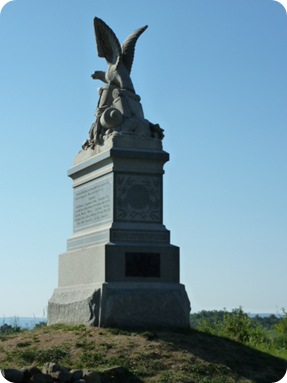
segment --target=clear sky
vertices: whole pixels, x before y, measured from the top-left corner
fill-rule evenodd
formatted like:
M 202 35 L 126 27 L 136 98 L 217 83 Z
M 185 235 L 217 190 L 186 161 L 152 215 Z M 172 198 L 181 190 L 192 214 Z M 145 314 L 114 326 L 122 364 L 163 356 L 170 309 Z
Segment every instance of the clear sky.
M 171 232 L 171 242 L 181 248 L 181 281 L 186 287 L 193 311 L 242 307 L 247 312 L 278 312 L 283 307 L 287 308 L 287 14 L 282 5 L 272 0 L 60 0 L 15 0 L 5 5 L 0 15 L 0 162 L 1 166 L 0 219 L 0 316 L 41 316 L 57 284 L 58 255 L 66 251 L 66 241 L 72 233 L 72 181 L 66 176 L 94 120 L 100 83 L 92 80 L 90 76 L 95 70 L 106 70 L 106 61 L 97 56 L 93 25 L 94 16 L 102 18 L 115 32 L 122 43 L 128 34 L 143 25 L 150 25 L 137 42 L 132 78 L 136 91 L 141 96 L 145 117 L 165 129 L 164 150 L 170 153 L 170 162 L 165 165 L 164 188 L 164 223 Z

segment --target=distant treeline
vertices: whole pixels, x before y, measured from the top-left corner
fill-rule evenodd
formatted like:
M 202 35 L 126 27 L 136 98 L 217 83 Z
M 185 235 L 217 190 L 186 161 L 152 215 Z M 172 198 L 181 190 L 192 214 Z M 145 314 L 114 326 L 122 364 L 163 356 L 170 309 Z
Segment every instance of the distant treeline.
M 224 322 L 224 317 L 225 319 L 228 312 L 226 310 L 222 310 L 216 311 L 218 310 L 207 311 L 203 310 L 202 312 L 196 313 L 190 315 L 190 323 L 192 328 L 196 329 L 204 323 L 208 324 L 212 327 L 216 327 Z M 268 316 L 252 315 L 245 314 L 255 326 L 259 326 L 267 330 L 271 330 L 275 328 L 275 326 L 279 324 L 281 319 L 280 315 L 271 314 Z

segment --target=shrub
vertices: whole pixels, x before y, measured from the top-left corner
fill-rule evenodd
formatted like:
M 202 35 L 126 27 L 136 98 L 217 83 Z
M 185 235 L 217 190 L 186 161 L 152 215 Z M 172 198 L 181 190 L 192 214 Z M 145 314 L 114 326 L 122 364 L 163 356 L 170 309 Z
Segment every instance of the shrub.
M 3 321 L 3 323 L 0 327 L 0 334 L 7 335 L 15 333 L 19 333 L 21 331 L 21 327 L 19 325 L 19 319 L 16 317 L 15 317 L 12 324 L 8 324 Z
M 190 318 L 190 323 L 191 327 L 198 330 L 203 332 L 207 332 L 215 335 L 219 335 L 221 333 L 223 325 L 223 320 L 225 312 L 226 311 L 220 310 L 222 311 L 206 311 L 204 310 L 199 313 L 195 314 L 192 314 Z
M 275 327 L 276 331 L 280 333 L 280 334 L 287 335 L 287 313 L 285 309 L 283 307 L 282 310 L 283 314 L 282 318 L 280 318 L 279 322 Z
M 230 313 L 226 312 L 224 316 L 224 326 L 223 331 L 226 336 L 231 338 L 237 341 L 244 342 L 249 342 L 251 335 L 254 331 L 254 327 L 250 319 L 246 313 L 244 313 L 242 307 L 237 308 L 239 309 L 235 309 Z

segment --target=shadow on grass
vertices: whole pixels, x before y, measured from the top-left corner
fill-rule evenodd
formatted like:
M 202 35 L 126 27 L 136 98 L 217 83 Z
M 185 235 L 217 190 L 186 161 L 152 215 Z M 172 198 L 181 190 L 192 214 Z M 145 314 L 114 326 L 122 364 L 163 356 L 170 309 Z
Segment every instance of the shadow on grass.
M 117 367 L 115 368 L 107 369 L 107 371 L 100 374 L 103 380 L 103 382 L 114 383 L 142 383 L 143 381 L 135 375 L 126 369 L 122 367 Z
M 161 331 L 157 332 L 157 338 L 166 341 L 170 343 L 174 349 L 185 350 L 191 353 L 195 356 L 209 363 L 219 365 L 223 365 L 230 369 L 234 373 L 243 378 L 249 379 L 255 383 L 270 383 L 279 381 L 285 375 L 287 367 L 287 361 L 283 359 L 272 356 L 271 355 L 251 348 L 245 345 L 226 338 L 220 337 L 194 330 L 188 330 L 184 332 L 182 331 Z

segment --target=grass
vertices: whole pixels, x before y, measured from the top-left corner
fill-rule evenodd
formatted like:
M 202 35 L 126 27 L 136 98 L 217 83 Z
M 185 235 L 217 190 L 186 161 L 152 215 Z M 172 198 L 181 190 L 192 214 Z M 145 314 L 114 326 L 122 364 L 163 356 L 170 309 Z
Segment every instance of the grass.
M 108 367 L 121 366 L 126 368 L 137 377 L 136 382 L 157 383 L 268 383 L 280 380 L 286 371 L 287 363 L 286 359 L 276 357 L 262 351 L 253 349 L 241 343 L 222 337 L 195 330 L 177 331 L 130 331 L 117 329 L 89 328 L 81 325 L 77 326 L 59 325 L 55 326 L 45 326 L 31 330 L 5 334 L 0 338 L 0 368 L 19 368 L 30 365 L 41 367 L 47 362 L 57 362 L 63 366 L 82 369 L 86 368 L 97 371 L 102 371 Z

